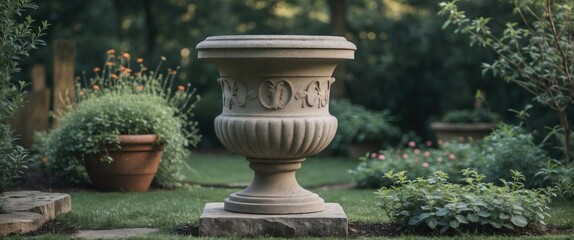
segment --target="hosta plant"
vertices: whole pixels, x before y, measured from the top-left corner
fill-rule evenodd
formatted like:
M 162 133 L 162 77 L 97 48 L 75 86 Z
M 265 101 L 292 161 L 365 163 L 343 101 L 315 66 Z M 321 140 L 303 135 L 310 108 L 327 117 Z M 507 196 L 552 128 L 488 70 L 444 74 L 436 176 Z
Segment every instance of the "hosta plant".
M 394 182 L 394 186 L 380 189 L 376 193 L 379 200 L 379 205 L 392 221 L 414 231 L 433 231 L 438 233 L 473 232 L 488 231 L 501 228 L 516 229 L 534 227 L 545 224 L 544 220 L 550 216 L 547 212 L 549 202 L 554 194 L 551 189 L 541 189 L 531 190 L 525 189 L 523 184 L 524 176 L 517 171 L 513 171 L 513 178 L 510 182 L 502 180 L 502 186 L 481 182 L 485 176 L 466 168 L 462 173 L 464 177 L 465 184 L 454 184 L 447 181 L 448 175 L 440 171 L 435 172 L 432 177 L 409 180 L 404 171 L 396 173 L 392 172 L 386 173 L 386 177 Z

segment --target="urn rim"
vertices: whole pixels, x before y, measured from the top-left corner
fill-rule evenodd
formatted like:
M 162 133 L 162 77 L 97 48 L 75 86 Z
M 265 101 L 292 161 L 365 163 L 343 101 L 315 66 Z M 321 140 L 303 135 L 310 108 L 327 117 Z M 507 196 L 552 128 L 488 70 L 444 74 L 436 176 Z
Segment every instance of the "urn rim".
M 351 50 L 357 50 L 356 46 L 341 36 L 309 35 L 223 35 L 219 36 L 210 36 L 196 46 L 196 50 L 221 49 L 296 49 L 328 49 Z

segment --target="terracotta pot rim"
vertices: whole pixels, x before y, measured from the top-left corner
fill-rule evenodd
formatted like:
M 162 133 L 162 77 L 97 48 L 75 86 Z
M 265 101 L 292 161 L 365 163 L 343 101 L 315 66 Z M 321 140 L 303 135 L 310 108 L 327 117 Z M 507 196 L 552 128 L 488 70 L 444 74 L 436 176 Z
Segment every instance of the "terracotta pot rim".
M 138 143 L 138 144 L 145 143 L 152 143 L 158 140 L 159 136 L 156 134 L 120 134 L 119 136 L 118 134 L 118 139 L 122 145 L 123 144 Z

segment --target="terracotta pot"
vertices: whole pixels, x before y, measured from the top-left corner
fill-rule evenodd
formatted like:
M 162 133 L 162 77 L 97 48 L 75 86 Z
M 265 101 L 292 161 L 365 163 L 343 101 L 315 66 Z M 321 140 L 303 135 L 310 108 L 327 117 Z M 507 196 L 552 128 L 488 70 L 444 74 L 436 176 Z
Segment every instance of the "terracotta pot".
M 333 140 L 337 126 L 337 119 L 329 114 L 329 98 L 331 85 L 335 80 L 332 76 L 334 70 L 341 61 L 353 59 L 356 46 L 342 37 L 324 36 L 278 36 L 268 35 L 254 36 L 245 35 L 241 36 L 223 36 L 209 37 L 197 45 L 198 58 L 208 60 L 218 66 L 220 76 L 218 80 L 222 89 L 223 111 L 215 120 L 215 129 L 217 136 L 224 146 L 233 152 L 246 157 L 255 173 L 253 181 L 247 189 L 230 195 L 225 201 L 224 209 L 228 211 L 261 214 L 291 214 L 316 212 L 324 210 L 324 201 L 316 194 L 302 188 L 297 182 L 295 174 L 307 156 L 318 154 Z
M 457 139 L 455 140 L 467 141 L 470 137 L 474 140 L 482 140 L 486 136 L 490 134 L 495 125 L 496 124 L 490 123 L 453 123 L 435 122 L 431 124 L 431 128 L 434 132 L 437 140 L 447 141 Z
M 108 151 L 109 156 L 114 160 L 110 163 L 101 161 L 102 155 L 98 155 L 86 156 L 84 163 L 89 176 L 92 183 L 96 189 L 103 191 L 138 192 L 143 192 L 147 191 L 157 171 L 165 145 L 154 145 L 158 135 L 152 134 L 146 135 L 119 135 L 121 149 Z

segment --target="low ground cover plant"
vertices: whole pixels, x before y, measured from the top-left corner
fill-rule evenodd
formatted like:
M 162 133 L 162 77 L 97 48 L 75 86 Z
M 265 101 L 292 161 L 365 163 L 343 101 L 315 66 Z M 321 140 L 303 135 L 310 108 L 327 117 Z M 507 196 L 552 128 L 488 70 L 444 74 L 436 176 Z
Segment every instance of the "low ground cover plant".
M 380 188 L 376 194 L 379 201 L 379 205 L 393 223 L 399 223 L 403 228 L 418 232 L 454 233 L 469 232 L 478 233 L 492 229 L 498 229 L 505 228 L 509 229 L 534 228 L 545 224 L 545 219 L 550 216 L 547 212 L 550 201 L 554 194 L 550 188 L 529 190 L 524 187 L 524 177 L 519 171 L 512 171 L 513 175 L 512 180 L 508 181 L 502 180 L 501 186 L 483 182 L 485 176 L 466 168 L 462 173 L 465 184 L 458 184 L 447 182 L 448 174 L 441 171 L 434 172 L 433 176 L 426 178 L 420 177 L 411 181 L 407 176 L 405 171 L 397 172 L 390 171 L 384 175 L 393 182 L 393 186 Z
M 41 149 L 47 160 L 45 168 L 48 174 L 56 176 L 65 184 L 81 184 L 87 182 L 87 175 L 83 164 L 85 155 L 103 153 L 103 161 L 113 161 L 106 153 L 106 149 L 119 149 L 119 140 L 117 136 L 121 134 L 155 134 L 159 136 L 158 144 L 167 144 L 154 181 L 162 187 L 176 187 L 184 177 L 179 173 L 188 155 L 188 147 L 196 145 L 200 138 L 195 122 L 190 120 L 194 106 L 199 99 L 194 90 L 182 85 L 174 87 L 175 70 L 169 70 L 166 75 L 159 74 L 159 64 L 155 71 L 148 71 L 142 60 L 138 58 L 139 68 L 137 72 L 130 67 L 130 57 L 128 53 L 116 55 L 114 50 L 109 50 L 104 68 L 94 68 L 95 77 L 77 83 L 76 92 L 64 111 L 57 114 L 58 126 L 41 138 Z

